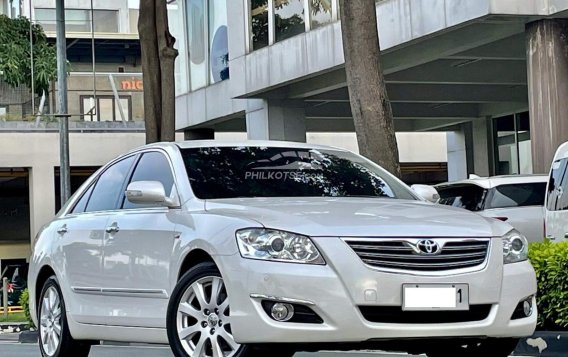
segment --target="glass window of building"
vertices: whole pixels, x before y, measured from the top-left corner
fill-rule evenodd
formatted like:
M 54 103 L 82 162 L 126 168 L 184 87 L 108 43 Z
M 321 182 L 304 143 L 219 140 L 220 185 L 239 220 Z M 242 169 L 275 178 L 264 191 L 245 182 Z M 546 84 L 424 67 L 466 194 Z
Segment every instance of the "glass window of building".
M 275 37 L 275 41 L 281 41 L 299 34 L 305 32 L 305 21 L 304 0 L 274 0 Z
M 493 125 L 495 149 L 495 171 L 497 175 L 518 174 L 528 174 L 532 173 L 532 161 L 529 116 L 528 112 L 510 115 L 494 118 Z
M 188 49 L 190 64 L 189 63 L 190 74 L 191 90 L 194 90 L 205 87 L 208 83 L 208 77 L 209 73 L 208 66 L 208 54 L 206 14 L 206 4 L 204 0 L 188 0 L 186 3 L 188 34 Z
M 118 11 L 114 10 L 94 10 L 93 15 L 94 31 L 102 33 L 118 33 L 119 31 Z M 90 18 L 89 21 L 90 24 Z
M 314 29 L 333 21 L 333 0 L 309 0 L 311 20 L 311 28 Z
M 96 102 L 96 107 L 94 98 L 91 96 L 81 96 L 81 103 L 80 101 L 82 117 L 84 121 L 121 121 L 122 119 L 121 108 L 126 121 L 132 121 L 131 112 L 131 96 L 121 96 L 118 102 L 114 96 L 98 96 Z
M 175 0 L 168 3 L 167 7 L 168 11 L 169 30 L 176 39 L 174 46 L 178 51 L 179 55 L 175 58 L 175 87 L 176 95 L 188 92 L 189 85 L 188 83 L 187 58 L 185 55 L 187 52 L 186 47 L 187 49 L 186 33 L 184 25 L 184 13 L 182 3 L 184 2 Z
M 269 15 L 268 0 L 251 0 L 251 19 L 252 41 L 252 49 L 255 50 L 268 46 L 269 42 Z
M 209 0 L 209 40 L 211 83 L 216 83 L 224 80 L 229 79 L 229 59 L 228 38 L 227 15 L 227 8 L 225 0 Z
M 91 32 L 91 14 L 90 10 L 82 9 L 65 9 L 65 27 L 67 32 Z M 94 32 L 119 33 L 118 10 L 94 10 L 93 16 L 94 20 Z M 56 16 L 55 9 L 35 8 L 35 17 L 37 22 L 43 27 L 45 31 L 52 32 L 56 31 Z
M 129 9 L 129 32 L 132 33 L 138 33 L 138 27 L 137 27 L 139 15 L 139 9 Z

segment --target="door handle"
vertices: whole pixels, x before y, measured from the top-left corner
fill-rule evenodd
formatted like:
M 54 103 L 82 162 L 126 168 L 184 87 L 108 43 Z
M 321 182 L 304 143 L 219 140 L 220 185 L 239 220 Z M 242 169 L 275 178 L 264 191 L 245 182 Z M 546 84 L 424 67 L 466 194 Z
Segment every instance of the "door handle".
M 105 231 L 110 234 L 119 232 L 119 228 L 117 224 L 115 223 L 112 225 L 107 227 Z
M 64 225 L 60 227 L 57 231 L 57 233 L 62 235 L 68 232 L 68 229 L 66 224 L 64 224 Z

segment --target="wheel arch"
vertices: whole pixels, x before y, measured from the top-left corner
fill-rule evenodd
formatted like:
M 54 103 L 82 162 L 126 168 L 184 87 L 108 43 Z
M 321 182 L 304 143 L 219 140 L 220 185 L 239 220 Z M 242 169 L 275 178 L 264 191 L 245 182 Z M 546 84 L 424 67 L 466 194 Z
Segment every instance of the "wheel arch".
M 211 254 L 207 253 L 206 251 L 202 249 L 197 248 L 190 251 L 183 259 L 178 272 L 176 282 L 180 280 L 183 275 L 192 268 L 197 265 L 203 263 L 207 263 L 207 262 L 215 264 L 218 267 L 216 263 Z

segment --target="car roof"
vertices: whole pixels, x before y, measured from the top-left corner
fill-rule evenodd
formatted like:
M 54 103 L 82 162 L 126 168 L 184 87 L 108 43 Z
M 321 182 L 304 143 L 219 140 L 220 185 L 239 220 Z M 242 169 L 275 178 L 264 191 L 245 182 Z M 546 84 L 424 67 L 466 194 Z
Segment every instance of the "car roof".
M 345 152 L 349 150 L 331 146 L 303 143 L 298 142 L 280 141 L 252 140 L 240 141 L 208 140 L 187 140 L 189 141 L 164 142 L 149 144 L 131 151 L 137 151 L 150 148 L 162 148 L 176 146 L 182 149 L 214 147 L 264 147 L 287 148 L 310 149 L 315 149 L 341 151 Z
M 442 183 L 434 187 L 438 187 L 436 188 L 444 187 L 461 185 L 468 184 L 473 184 L 481 187 L 487 189 L 502 185 L 509 184 L 536 183 L 545 183 L 549 180 L 547 175 L 501 175 L 503 176 L 483 177 L 477 177 L 458 181 Z

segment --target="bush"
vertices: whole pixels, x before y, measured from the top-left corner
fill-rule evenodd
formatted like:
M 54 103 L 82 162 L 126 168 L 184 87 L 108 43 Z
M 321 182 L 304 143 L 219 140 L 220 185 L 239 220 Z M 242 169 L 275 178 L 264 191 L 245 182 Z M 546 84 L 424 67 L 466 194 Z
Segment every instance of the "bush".
M 34 327 L 34 323 L 33 322 L 30 314 L 29 303 L 29 293 L 28 288 L 24 289 L 20 297 L 19 302 L 20 306 L 23 308 L 24 312 L 26 318 L 29 323 L 30 327 Z
M 539 318 L 538 325 L 539 329 L 548 330 L 568 330 L 568 242 L 558 243 L 552 243 L 548 241 L 531 244 L 529 251 L 529 258 L 536 272 L 538 285 L 537 304 L 539 312 Z

